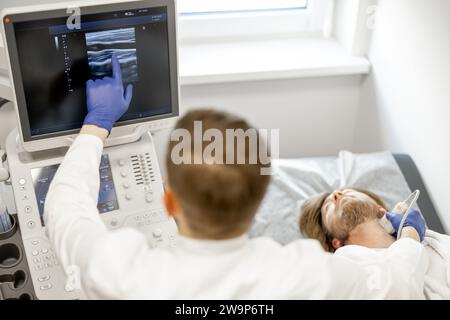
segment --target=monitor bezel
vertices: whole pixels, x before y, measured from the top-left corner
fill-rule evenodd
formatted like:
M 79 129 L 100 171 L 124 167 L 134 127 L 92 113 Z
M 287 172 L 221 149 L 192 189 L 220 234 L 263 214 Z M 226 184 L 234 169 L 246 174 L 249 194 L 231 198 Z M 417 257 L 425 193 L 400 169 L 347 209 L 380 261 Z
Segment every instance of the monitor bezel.
M 179 114 L 179 91 L 178 68 L 177 39 L 176 10 L 176 5 L 174 0 L 143 0 L 141 1 L 109 2 L 91 5 L 84 2 L 78 2 L 82 15 L 128 10 L 162 7 L 167 7 L 168 42 L 169 50 L 170 86 L 171 96 L 172 112 L 154 116 L 124 121 L 114 125 L 113 132 L 121 128 L 125 130 L 143 124 L 154 121 L 177 117 Z M 81 128 L 37 135 L 31 135 L 31 131 L 26 100 L 21 71 L 13 23 L 3 23 L 7 53 L 9 59 L 10 71 L 19 123 L 21 140 L 25 144 L 37 142 L 41 145 L 44 140 L 54 140 L 60 138 L 72 137 L 80 132 Z M 22 22 L 55 18 L 68 17 L 67 8 L 71 8 L 78 5 L 76 1 L 69 3 L 60 3 L 58 7 L 47 10 L 45 8 L 35 7 L 30 11 L 26 11 L 27 7 L 23 7 L 24 11 L 20 12 L 20 7 L 18 12 L 6 13 L 2 15 L 2 21 L 9 17 L 13 22 Z

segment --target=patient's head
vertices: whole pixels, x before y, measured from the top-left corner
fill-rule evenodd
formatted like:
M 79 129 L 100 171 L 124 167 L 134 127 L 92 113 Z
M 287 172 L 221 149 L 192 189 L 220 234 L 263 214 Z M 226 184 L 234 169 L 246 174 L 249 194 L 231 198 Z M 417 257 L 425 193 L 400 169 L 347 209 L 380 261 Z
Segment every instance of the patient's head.
M 330 193 L 325 193 L 310 199 L 306 201 L 301 210 L 300 229 L 302 233 L 311 238 L 319 240 L 325 250 L 332 252 L 346 243 L 354 230 L 359 226 L 367 222 L 380 219 L 384 214 L 384 210 L 385 206 L 382 200 L 375 194 L 369 191 L 360 189 L 343 189 Z

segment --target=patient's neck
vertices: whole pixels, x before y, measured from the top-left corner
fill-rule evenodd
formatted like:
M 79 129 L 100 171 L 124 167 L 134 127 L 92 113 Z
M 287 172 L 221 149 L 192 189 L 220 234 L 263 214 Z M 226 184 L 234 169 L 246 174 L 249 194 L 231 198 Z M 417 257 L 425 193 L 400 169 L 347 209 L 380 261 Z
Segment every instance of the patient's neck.
M 371 248 L 386 248 L 393 244 L 395 240 L 393 236 L 391 235 L 380 225 L 379 220 L 374 220 L 368 221 L 359 225 L 354 229 L 350 232 L 350 236 L 346 242 L 347 245 L 359 245 Z

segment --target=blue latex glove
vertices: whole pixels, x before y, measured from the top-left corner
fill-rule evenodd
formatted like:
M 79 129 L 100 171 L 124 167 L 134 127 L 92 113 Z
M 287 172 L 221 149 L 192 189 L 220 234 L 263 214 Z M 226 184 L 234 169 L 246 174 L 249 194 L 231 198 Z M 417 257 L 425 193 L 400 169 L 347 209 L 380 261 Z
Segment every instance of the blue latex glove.
M 421 241 L 423 241 L 425 235 L 426 227 L 426 223 L 422 216 L 420 212 L 416 210 L 412 210 L 406 219 L 403 227 L 413 227 L 418 233 Z M 387 212 L 386 217 L 391 223 L 395 231 L 395 235 L 397 234 L 401 221 L 403 217 L 403 214 L 399 214 Z
M 112 77 L 107 77 L 93 81 L 94 80 L 89 80 L 86 85 L 87 101 L 88 114 L 85 119 L 84 124 L 94 125 L 98 127 L 106 129 L 110 133 L 114 123 L 128 110 L 132 97 L 133 86 L 131 84 L 127 86 L 125 93 L 122 81 L 122 75 L 120 66 L 117 57 L 114 53 L 111 60 L 112 62 Z

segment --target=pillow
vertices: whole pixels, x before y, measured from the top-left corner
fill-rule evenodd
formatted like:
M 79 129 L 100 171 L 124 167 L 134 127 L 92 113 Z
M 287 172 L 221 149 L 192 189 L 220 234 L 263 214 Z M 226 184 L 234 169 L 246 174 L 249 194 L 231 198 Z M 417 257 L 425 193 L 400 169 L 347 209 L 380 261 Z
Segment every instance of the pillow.
M 300 210 L 304 202 L 311 197 L 324 192 L 330 192 L 343 187 L 353 187 L 367 189 L 379 195 L 390 209 L 397 203 L 407 198 L 411 191 L 403 175 L 394 158 L 390 152 L 384 152 L 368 154 L 356 154 L 342 150 L 337 157 L 306 158 L 300 159 L 281 159 L 273 162 L 273 176 L 266 195 L 256 215 L 249 233 L 250 237 L 259 237 L 264 236 L 272 238 L 282 244 L 287 244 L 302 237 L 298 226 L 300 215 Z

